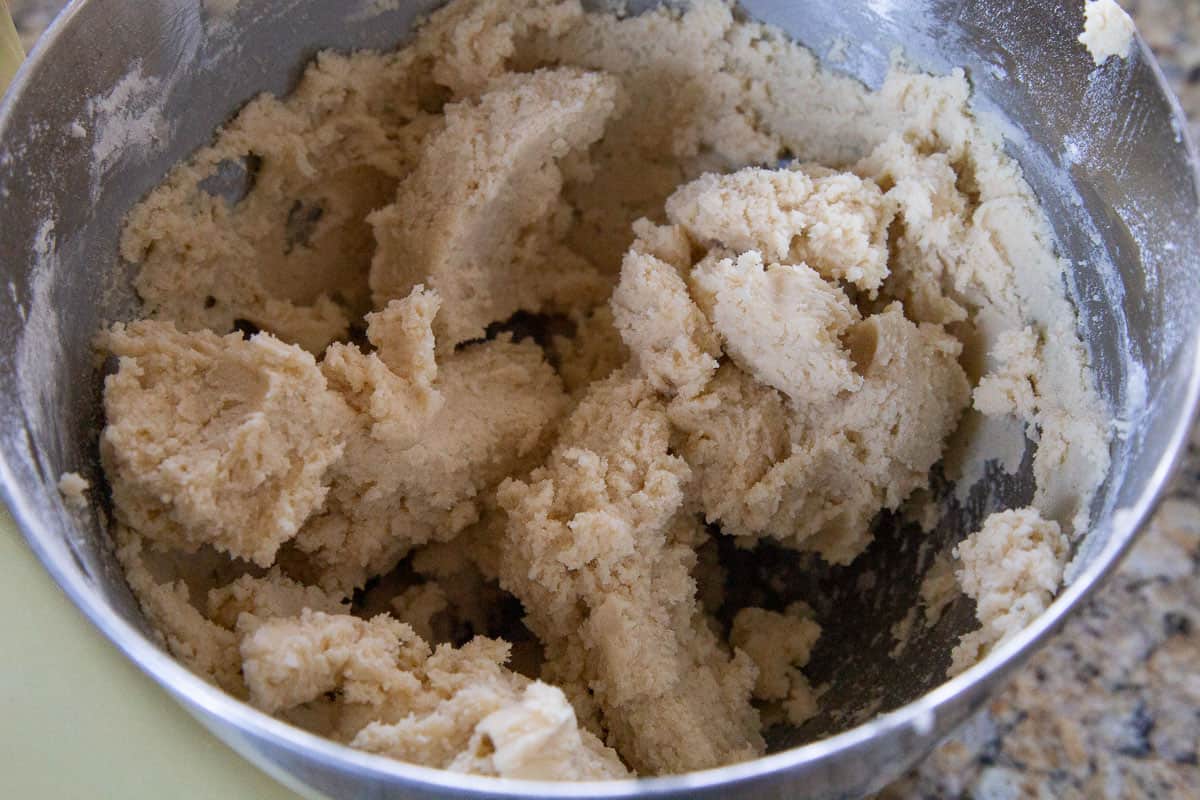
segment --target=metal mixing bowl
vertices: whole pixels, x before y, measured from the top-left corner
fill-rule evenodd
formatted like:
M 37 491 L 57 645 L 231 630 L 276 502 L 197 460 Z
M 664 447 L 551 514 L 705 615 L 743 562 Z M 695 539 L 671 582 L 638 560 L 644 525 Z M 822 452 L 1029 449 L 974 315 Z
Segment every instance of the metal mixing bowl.
M 899 520 L 882 520 L 876 545 L 852 568 L 824 571 L 782 552 L 771 559 L 792 576 L 795 594 L 828 598 L 819 608 L 826 631 L 809 670 L 816 684 L 839 676 L 824 700 L 827 711 L 803 728 L 770 731 L 772 754 L 756 761 L 683 776 L 599 784 L 564 785 L 498 781 L 431 770 L 351 750 L 278 722 L 215 689 L 172 660 L 152 639 L 112 556 L 98 506 L 83 514 L 66 509 L 54 486 L 62 471 L 81 470 L 100 486 L 96 463 L 100 374 L 88 342 L 103 321 L 132 317 L 137 305 L 115 246 L 122 215 L 179 160 L 208 141 L 214 128 L 260 91 L 285 92 L 319 48 L 395 47 L 432 0 L 240 3 L 188 0 L 76 0 L 43 38 L 0 108 L 0 261 L 8 287 L 0 295 L 0 323 L 9 333 L 0 354 L 0 467 L 4 497 L 29 542 L 57 582 L 107 637 L 217 735 L 283 782 L 311 796 L 378 797 L 852 796 L 874 790 L 900 773 L 983 702 L 1111 569 L 1152 509 L 1183 446 L 1200 386 L 1198 324 L 1200 313 L 1200 215 L 1194 159 L 1182 116 L 1147 49 L 1139 42 L 1129 61 L 1114 60 L 1098 70 L 1075 38 L 1082 26 L 1081 3 L 992 0 L 746 0 L 747 14 L 775 24 L 820 54 L 840 39 L 852 44 L 834 67 L 877 87 L 897 46 L 917 67 L 939 73 L 962 66 L 974 86 L 978 111 L 992 114 L 1009 135 L 1009 148 L 1048 210 L 1061 251 L 1073 264 L 1068 281 L 1104 399 L 1122 424 L 1112 447 L 1113 468 L 1097 499 L 1070 585 L 1038 622 L 964 675 L 943 683 L 950 647 L 973 623 L 971 602 L 963 598 L 896 661 L 889 656 L 891 626 L 910 608 L 917 589 L 919 550 Z M 1031 489 L 1028 460 L 1017 478 L 993 472 L 929 539 L 935 546 L 958 540 L 994 508 L 1027 503 Z M 738 562 L 736 583 L 755 587 L 754 563 Z M 856 578 L 869 570 L 878 578 L 868 592 Z M 208 15 L 218 7 L 235 7 L 233 20 Z

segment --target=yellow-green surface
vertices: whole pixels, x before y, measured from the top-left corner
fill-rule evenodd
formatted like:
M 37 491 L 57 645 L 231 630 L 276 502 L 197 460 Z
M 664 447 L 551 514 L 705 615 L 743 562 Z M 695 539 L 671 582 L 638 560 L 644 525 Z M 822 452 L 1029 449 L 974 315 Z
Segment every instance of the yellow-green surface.
M 9 11 L 7 0 L 0 0 L 0 96 L 2 96 L 9 80 L 16 71 L 23 59 L 23 51 Z
M 295 800 L 294 796 L 215 739 L 119 653 L 65 597 L 25 545 L 5 508 L 0 509 L 0 798 L 49 800 L 95 798 L 195 800 L 217 798 L 254 798 L 258 800 Z

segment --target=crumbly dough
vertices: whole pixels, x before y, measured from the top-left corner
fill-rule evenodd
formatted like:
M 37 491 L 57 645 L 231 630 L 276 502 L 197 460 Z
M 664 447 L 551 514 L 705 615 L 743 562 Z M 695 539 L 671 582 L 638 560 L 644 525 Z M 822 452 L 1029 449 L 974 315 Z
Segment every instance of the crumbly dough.
M 858 323 L 846 334 L 847 346 L 861 376 L 861 388 L 832 402 L 828 393 L 817 396 L 825 404 L 818 410 L 788 404 L 738 367 L 721 368 L 725 375 L 705 396 L 674 401 L 670 414 L 682 435 L 681 450 L 699 475 L 701 504 L 709 521 L 718 522 L 729 533 L 752 539 L 767 535 L 799 548 L 814 551 L 833 563 L 849 563 L 870 543 L 870 521 L 881 508 L 895 509 L 910 493 L 928 484 L 928 471 L 941 456 L 944 444 L 968 398 L 968 383 L 956 360 L 961 345 L 937 325 L 915 325 L 905 318 L 899 304 Z
M 674 193 L 666 202 L 666 213 L 671 222 L 683 227 L 694 240 L 703 244 L 720 244 L 737 253 L 756 251 L 765 261 L 807 265 L 828 280 L 842 280 L 873 294 L 887 277 L 887 231 L 896 210 L 873 181 L 849 173 L 825 169 L 814 165 L 800 165 L 797 169 L 777 170 L 750 168 L 728 175 L 707 174 Z
M 91 483 L 76 472 L 68 472 L 61 475 L 57 487 L 65 502 L 74 509 L 85 509 L 89 506 L 88 493 L 91 489 Z
M 754 689 L 754 697 L 759 700 L 780 702 L 784 717 L 793 725 L 799 725 L 817 714 L 817 699 L 809 682 L 800 669 L 807 664 L 821 630 L 813 618 L 811 610 L 797 602 L 789 606 L 783 613 L 752 607 L 741 609 L 734 619 L 730 636 L 731 644 L 747 653 L 757 667 L 758 673 Z
M 764 265 L 761 252 L 751 250 L 741 255 L 701 264 L 693 274 L 694 285 L 706 298 L 705 306 L 711 309 L 712 323 L 732 361 L 759 381 L 786 394 L 795 406 L 823 405 L 843 393 L 859 391 L 863 381 L 842 342 L 852 325 L 860 320 L 860 315 L 843 291 L 804 263 Z
M 613 293 L 611 304 L 614 323 L 640 371 L 647 376 L 654 388 L 662 393 L 692 395 L 702 390 L 717 367 L 720 345 L 709 321 L 691 298 L 686 283 L 674 266 L 650 254 L 632 250 L 625 257 L 619 282 Z
M 764 725 L 801 723 L 822 709 L 804 671 L 822 628 L 807 606 L 730 608 L 719 536 L 751 549 L 761 538 L 844 565 L 870 546 L 874 519 L 923 491 L 965 414 L 1018 418 L 1036 443 L 1034 510 L 994 516 L 959 548 L 962 581 L 985 625 L 954 653 L 965 664 L 1033 617 L 1057 588 L 1067 533 L 1085 526 L 1088 501 L 1107 468 L 1107 427 L 1042 211 L 999 139 L 973 117 L 962 72 L 936 78 L 894 70 L 877 92 L 820 70 L 812 54 L 716 0 L 629 16 L 586 10 L 575 0 L 452 0 L 395 53 L 320 54 L 288 98 L 258 97 L 129 213 L 121 240 L 148 318 L 104 330 L 97 346 L 118 361 L 106 384 L 102 458 L 116 513 L 112 531 L 129 584 L 167 648 L 198 674 L 289 722 L 362 749 L 436 767 L 497 776 L 567 780 L 685 772 L 761 756 Z
M 1068 553 L 1068 541 L 1057 523 L 1043 519 L 1035 508 L 996 512 L 987 518 L 980 530 L 970 535 L 956 547 L 954 552 L 961 565 L 955 573 L 963 592 L 975 600 L 980 629 L 964 636 L 953 651 L 950 674 L 961 672 L 985 656 L 992 648 L 1021 631 L 1047 608 L 1060 587 Z
M 1086 47 L 1097 66 L 1101 65 L 1111 57 L 1126 58 L 1129 54 L 1135 30 L 1134 22 L 1115 0 L 1087 0 L 1084 9 L 1085 16 L 1084 31 L 1078 36 L 1078 41 Z
M 343 454 L 342 430 L 352 418 L 340 396 L 330 390 L 313 356 L 264 332 L 245 341 L 239 333 L 219 336 L 207 330 L 181 334 L 171 322 L 144 320 L 127 325 L 117 324 L 100 336 L 99 347 L 119 358 L 119 370 L 104 381 L 106 425 L 101 440 L 101 453 L 118 520 L 158 543 L 192 551 L 205 544 L 266 567 L 273 563 L 280 545 L 296 535 L 309 516 L 322 507 L 328 488 L 327 469 Z
M 578 707 L 591 711 L 625 760 L 641 773 L 679 772 L 752 757 L 764 751 L 757 714 L 748 702 L 756 671 L 744 653 L 732 653 L 713 635 L 700 612 L 691 570 L 696 560 L 695 546 L 706 536 L 696 516 L 684 506 L 690 468 L 669 450 L 670 425 L 665 406 L 648 379 L 626 369 L 593 386 L 560 430 L 559 442 L 543 467 L 533 472 L 528 482 L 506 480 L 498 496 L 508 518 L 500 565 L 501 584 L 524 602 L 528 623 L 546 648 L 545 678 L 563 687 Z
M 382 614 L 369 620 L 305 609 L 298 616 L 264 621 L 242 639 L 240 649 L 250 702 L 274 714 L 318 700 L 331 691 L 343 696 L 332 734 L 362 749 L 441 768 L 502 777 L 549 780 L 590 780 L 624 777 L 628 774 L 615 752 L 575 724 L 574 712 L 560 690 L 539 682 L 532 682 L 502 667 L 510 649 L 506 643 L 478 637 L 459 649 L 444 645 L 433 650 L 406 625 Z
M 1000 416 L 1011 414 L 1030 420 L 1035 417 L 1038 400 L 1034 385 L 1040 361 L 1038 353 L 1039 345 L 1036 333 L 1029 326 L 1019 330 L 1007 331 L 998 336 L 991 355 L 998 364 L 996 368 L 981 378 L 973 393 L 973 404 L 976 409 L 987 415 Z
M 346 440 L 344 457 L 331 468 L 331 486 L 324 511 L 297 533 L 292 553 L 294 570 L 328 589 L 347 593 L 363 586 L 370 577 L 388 572 L 413 547 L 454 537 L 478 520 L 489 493 L 502 478 L 535 467 L 553 430 L 552 425 L 565 410 L 567 400 L 559 380 L 536 345 L 500 338 L 452 353 L 440 363 L 436 387 L 445 402 L 437 412 L 427 418 L 416 441 L 380 438 L 375 420 L 364 414 Z M 391 410 L 394 419 L 403 419 L 407 409 Z
M 567 68 L 505 76 L 475 103 L 468 100 L 445 107 L 443 128 L 430 138 L 413 173 L 401 182 L 395 203 L 370 214 L 377 245 L 370 272 L 370 283 L 377 305 L 407 293 L 413 285 L 426 280 L 444 299 L 445 306 L 436 326 L 439 341 L 446 347 L 484 336 L 487 325 L 519 311 L 566 310 L 594 305 L 607 294 L 603 282 L 588 263 L 558 242 L 567 209 L 562 200 L 563 175 L 555 162 L 599 139 L 620 95 L 620 84 L 613 76 Z

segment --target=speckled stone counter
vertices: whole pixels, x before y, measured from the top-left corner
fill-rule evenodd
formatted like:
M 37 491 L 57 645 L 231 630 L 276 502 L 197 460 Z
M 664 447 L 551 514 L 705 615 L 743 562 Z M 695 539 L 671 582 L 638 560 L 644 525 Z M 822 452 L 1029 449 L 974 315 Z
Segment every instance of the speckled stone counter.
M 1200 798 L 1200 430 L 1196 431 L 1184 466 L 1159 513 L 1116 575 L 980 714 L 972 719 L 909 774 L 880 794 L 884 799 L 972 797 L 989 800 L 1016 798 Z M 1123 4 L 1133 15 L 1191 118 L 1193 135 L 1200 141 L 1200 0 L 1126 0 Z M 62 0 L 11 0 L 13 14 L 27 46 L 31 46 Z

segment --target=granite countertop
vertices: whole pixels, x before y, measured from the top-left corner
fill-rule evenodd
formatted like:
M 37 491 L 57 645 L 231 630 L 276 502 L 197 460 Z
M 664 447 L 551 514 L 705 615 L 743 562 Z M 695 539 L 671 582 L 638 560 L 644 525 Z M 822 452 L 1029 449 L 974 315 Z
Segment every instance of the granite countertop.
M 1115 576 L 1015 678 L 1007 688 L 911 772 L 881 793 L 882 799 L 968 797 L 990 800 L 1024 797 L 1200 797 L 1200 428 L 1196 429 L 1183 467 L 1158 514 Z M 1155 53 L 1189 115 L 1193 135 L 1200 142 L 1200 3 L 1195 0 L 1122 0 Z M 10 0 L 14 18 L 27 47 L 31 46 L 63 0 Z

